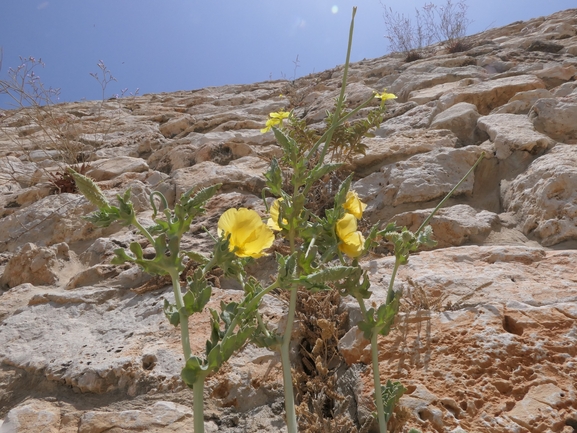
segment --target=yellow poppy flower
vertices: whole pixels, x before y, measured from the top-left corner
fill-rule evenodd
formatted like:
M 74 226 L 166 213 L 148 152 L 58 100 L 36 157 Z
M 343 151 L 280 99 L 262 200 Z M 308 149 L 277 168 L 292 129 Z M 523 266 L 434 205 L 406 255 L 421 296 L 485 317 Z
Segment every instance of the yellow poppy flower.
M 355 218 L 360 219 L 362 218 L 363 211 L 364 211 L 367 205 L 361 201 L 358 195 L 355 191 L 349 190 L 347 193 L 345 202 L 344 207 L 347 212 L 355 216 Z
M 258 258 L 264 255 L 263 250 L 270 247 L 274 240 L 274 235 L 270 228 L 265 225 L 256 211 L 243 208 L 238 209 L 232 208 L 222 214 L 218 222 L 218 236 L 225 237 L 230 234 L 230 240 L 229 251 L 234 251 L 237 256 Z
M 375 92 L 375 98 L 380 99 L 383 101 L 385 101 L 391 99 L 397 99 L 397 96 L 391 93 L 386 93 L 386 89 L 383 89 L 385 90 L 381 93 Z
M 271 218 L 269 218 L 266 225 L 274 230 L 279 231 L 283 229 L 278 224 L 280 213 L 280 202 L 283 201 L 283 198 L 277 198 L 272 204 L 270 208 L 270 212 Z M 288 221 L 283 218 L 283 224 L 287 225 Z
M 384 88 L 382 93 L 375 92 L 375 98 L 380 99 L 381 101 L 381 107 L 383 107 L 386 101 L 390 99 L 395 99 L 398 97 L 397 96 L 391 93 L 386 93 L 386 88 L 385 90 Z
M 282 125 L 283 120 L 289 117 L 290 116 L 290 112 L 286 112 L 281 110 L 282 111 L 270 113 L 269 115 L 270 119 L 267 120 L 265 128 L 261 129 L 260 132 L 263 133 L 270 131 L 273 126 Z
M 341 241 L 338 246 L 340 251 L 352 258 L 358 257 L 362 253 L 365 240 L 361 232 L 357 230 L 357 219 L 351 214 L 347 212 L 344 217 L 337 221 L 336 230 L 337 235 Z

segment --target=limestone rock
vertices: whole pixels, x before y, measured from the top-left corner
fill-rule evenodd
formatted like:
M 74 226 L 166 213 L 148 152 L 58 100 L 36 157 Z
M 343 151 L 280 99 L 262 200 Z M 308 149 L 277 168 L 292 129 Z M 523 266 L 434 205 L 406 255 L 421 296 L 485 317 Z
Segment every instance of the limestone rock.
M 461 146 L 469 145 L 484 141 L 484 137 L 480 132 L 476 130 L 477 126 L 477 121 L 480 116 L 475 105 L 464 102 L 454 105 L 436 116 L 431 123 L 430 127 L 436 129 L 447 129 L 453 132 L 457 137 Z
M 548 246 L 554 245 L 567 240 L 577 240 L 577 150 L 576 146 L 558 144 L 551 152 L 536 159 L 525 173 L 521 174 L 510 183 L 503 197 L 505 209 L 518 215 L 520 227 L 525 234 L 534 236 L 541 240 L 542 244 Z
M 541 99 L 534 104 L 529 116 L 536 130 L 543 133 L 556 140 L 565 143 L 577 143 L 577 127 L 575 120 L 577 113 L 577 97 L 568 97 L 559 99 Z
M 103 160 L 94 161 L 90 163 L 90 168 L 86 174 L 96 181 L 102 181 L 112 179 L 124 173 L 131 172 L 143 172 L 148 170 L 149 168 L 145 161 L 140 158 L 136 158 L 127 156 L 119 156 L 119 157 Z
M 81 196 L 77 194 L 64 193 L 59 195 L 46 197 L 29 206 L 11 214 L 0 221 L 0 233 L 9 234 L 0 244 L 0 251 L 14 251 L 20 246 L 31 241 L 40 247 L 62 242 L 70 243 L 101 237 L 111 230 L 97 228 L 80 218 L 94 210 L 94 206 L 89 203 Z
M 499 218 L 495 213 L 483 210 L 479 212 L 470 206 L 466 205 L 457 205 L 446 208 L 441 208 L 431 220 L 430 224 L 433 230 L 433 239 L 438 242 L 435 248 L 443 248 L 451 246 L 458 246 L 468 242 L 481 243 L 499 223 Z M 426 209 L 412 212 L 408 212 L 397 215 L 392 218 L 399 227 L 406 227 L 415 232 L 430 214 L 434 209 Z
M 55 405 L 39 400 L 32 399 L 24 404 L 18 406 L 9 412 L 0 427 L 0 433 L 35 433 L 39 432 L 46 433 L 60 433 L 61 416 L 60 409 Z
M 0 185 L 4 185 L 12 181 L 17 183 L 21 187 L 28 187 L 34 182 L 33 177 L 38 168 L 35 164 L 24 162 L 13 156 L 7 156 L 0 158 Z
M 490 114 L 502 114 L 506 113 L 515 114 L 528 114 L 533 105 L 538 99 L 547 98 L 551 98 L 552 96 L 551 92 L 545 89 L 538 89 L 530 91 L 518 93 L 510 99 L 508 103 L 493 110 Z
M 176 432 L 181 431 L 193 423 L 192 410 L 185 406 L 172 402 L 160 401 L 142 410 L 132 410 L 113 412 L 87 411 L 81 416 L 78 431 L 80 433 L 98 433 L 115 430 L 124 431 L 147 431 L 164 428 L 163 431 L 167 432 L 172 431 Z
M 427 128 L 438 111 L 439 111 L 435 102 L 418 106 L 399 116 L 397 116 L 382 123 L 374 132 L 375 135 L 384 138 L 401 131 L 407 131 L 416 129 Z
M 485 115 L 495 108 L 505 104 L 518 92 L 527 91 L 541 88 L 545 88 L 545 84 L 538 78 L 532 75 L 517 75 L 519 76 L 507 77 L 484 81 L 480 83 L 461 88 L 456 88 L 445 94 L 439 100 L 439 104 L 442 111 L 460 102 L 467 102 L 475 105 L 479 113 Z
M 508 114 L 493 114 L 479 118 L 478 125 L 479 129 L 486 132 L 489 136 L 490 140 L 494 143 L 496 151 L 496 155 L 498 159 L 505 159 L 509 157 L 512 152 L 519 150 L 527 151 L 534 154 L 552 147 L 555 142 L 547 136 L 535 130 L 527 117 L 522 115 Z
M 380 168 L 393 160 L 400 158 L 404 159 L 419 153 L 425 153 L 435 149 L 456 147 L 457 141 L 456 137 L 448 130 L 408 130 L 395 133 L 386 138 L 377 137 L 364 139 L 363 142 L 367 147 L 364 155 L 359 155 L 354 157 L 351 165 L 351 169 L 360 174 L 367 174 Z
M 17 252 L 9 261 L 0 279 L 0 287 L 5 286 L 11 288 L 25 283 L 29 283 L 35 285 L 50 285 L 58 283 L 66 283 L 66 279 L 70 277 L 81 268 L 75 253 L 71 251 L 66 243 L 62 243 L 56 244 L 50 247 L 38 247 L 34 244 L 28 243 L 21 247 Z
M 460 149 L 439 149 L 420 155 L 415 155 L 404 161 L 385 166 L 380 170 L 360 180 L 354 184 L 354 188 L 362 199 L 367 205 L 367 213 L 371 219 L 389 220 L 394 214 L 394 209 L 389 208 L 409 203 L 428 202 L 442 197 L 452 189 L 473 165 L 483 150 L 476 147 L 468 147 Z M 455 193 L 458 194 L 472 194 L 474 181 L 474 175 L 470 175 Z
M 245 157 L 233 161 L 228 166 L 222 166 L 214 162 L 208 161 L 186 168 L 176 170 L 172 177 L 173 181 L 176 186 L 176 195 L 177 199 L 188 190 L 192 188 L 197 190 L 223 182 L 223 191 L 233 189 L 237 189 L 254 192 L 258 194 L 264 186 L 264 178 L 263 173 L 269 165 L 258 157 Z

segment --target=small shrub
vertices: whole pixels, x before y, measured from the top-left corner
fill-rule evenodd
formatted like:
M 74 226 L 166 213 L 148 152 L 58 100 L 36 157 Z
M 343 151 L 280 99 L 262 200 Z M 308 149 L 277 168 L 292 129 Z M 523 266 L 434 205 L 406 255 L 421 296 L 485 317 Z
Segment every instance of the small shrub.
M 449 53 L 455 53 L 469 50 L 470 45 L 464 42 L 467 28 L 471 22 L 466 15 L 468 7 L 465 0 L 459 0 L 455 2 L 451 0 L 446 0 L 446 4 L 438 6 L 432 3 L 425 4 L 420 11 L 416 8 L 414 19 L 394 11 L 389 7 L 383 4 L 384 10 L 383 16 L 387 33 L 384 37 L 388 40 L 390 49 L 394 52 L 405 53 L 405 62 L 411 62 L 422 58 L 424 48 L 435 41 L 442 43 Z

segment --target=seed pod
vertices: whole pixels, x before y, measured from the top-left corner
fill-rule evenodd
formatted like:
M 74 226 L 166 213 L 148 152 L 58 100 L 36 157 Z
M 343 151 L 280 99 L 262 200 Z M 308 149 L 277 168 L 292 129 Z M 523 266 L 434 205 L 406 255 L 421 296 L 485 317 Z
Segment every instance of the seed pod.
M 68 167 L 67 169 L 69 173 L 73 178 L 75 182 L 77 188 L 79 192 L 85 196 L 85 198 L 100 209 L 108 209 L 110 206 L 98 185 L 90 178 L 74 171 L 72 168 Z

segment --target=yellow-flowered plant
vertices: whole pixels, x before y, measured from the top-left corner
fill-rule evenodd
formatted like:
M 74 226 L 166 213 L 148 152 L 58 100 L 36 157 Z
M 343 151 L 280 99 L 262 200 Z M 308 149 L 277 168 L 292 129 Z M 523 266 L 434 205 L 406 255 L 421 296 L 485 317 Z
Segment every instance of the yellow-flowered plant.
M 362 254 L 364 247 L 365 239 L 361 232 L 357 230 L 357 219 L 353 214 L 347 213 L 337 221 L 336 228 L 336 233 L 340 240 L 341 241 L 338 246 L 340 251 L 352 258 L 358 257 Z
M 222 214 L 218 222 L 218 233 L 220 237 L 228 238 L 229 244 L 229 251 L 233 252 L 239 257 L 246 257 L 259 258 L 264 254 L 264 250 L 270 247 L 274 240 L 274 235 L 270 228 L 264 224 L 256 211 L 243 208 L 237 209 L 231 208 Z
M 280 216 L 280 205 L 283 200 L 281 196 L 281 198 L 274 200 L 269 210 L 270 214 L 270 218 L 268 219 L 267 224 L 270 228 L 276 231 L 281 231 L 282 229 L 279 224 Z M 282 220 L 282 225 L 286 226 L 288 222 L 284 217 Z
M 279 126 L 279 127 L 283 125 L 283 120 L 288 118 L 291 114 L 290 112 L 282 111 L 277 112 L 273 112 L 269 114 L 269 118 L 266 123 L 265 128 L 261 129 L 261 133 L 265 133 L 271 130 L 272 126 Z
M 387 93 L 385 88 L 382 93 L 375 92 L 375 98 L 380 99 L 381 101 L 381 107 L 384 107 L 387 100 L 396 99 L 397 99 L 397 96 L 391 93 Z
M 164 196 L 158 192 L 151 193 L 154 226 L 146 228 L 139 223 L 130 200 L 130 190 L 117 198 L 119 206 L 112 206 L 91 180 L 73 171 L 71 173 L 81 190 L 99 209 L 86 218 L 98 225 L 106 226 L 116 221 L 135 226 L 155 250 L 154 258 L 145 258 L 140 242 L 131 242 L 129 252 L 118 248 L 113 263 L 135 263 L 151 274 L 170 276 L 176 304 L 165 301 L 164 312 L 171 324 L 180 327 L 182 348 L 185 360 L 181 375 L 184 382 L 193 389 L 194 433 L 204 433 L 203 393 L 205 378 L 214 372 L 248 341 L 280 351 L 284 387 L 287 433 L 297 433 L 297 424 L 290 358 L 290 345 L 294 323 L 298 289 L 314 291 L 336 289 L 358 300 L 363 317 L 358 326 L 370 342 L 376 411 L 380 432 L 386 433 L 388 421 L 398 400 L 405 390 L 399 382 L 381 384 L 378 359 L 378 335 L 388 335 L 397 315 L 402 292 L 393 290 L 393 283 L 398 269 L 420 245 L 432 245 L 429 217 L 414 234 L 391 223 L 382 230 L 377 222 L 364 236 L 358 229 L 357 220 L 362 218 L 366 206 L 351 188 L 352 173 L 341 183 L 334 197 L 334 206 L 320 215 L 315 215 L 311 191 L 324 177 L 338 169 L 359 148 L 361 137 L 382 120 L 386 101 L 396 97 L 390 93 L 377 93 L 352 110 L 344 109 L 345 96 L 356 8 L 353 12 L 341 89 L 334 111 L 327 116 L 327 127 L 318 138 L 304 146 L 296 138 L 310 139 L 315 136 L 301 122 L 298 131 L 283 128 L 283 120 L 293 118 L 288 111 L 271 112 L 262 133 L 272 130 L 282 150 L 282 162 L 291 169 L 285 172 L 274 158 L 264 176 L 267 184 L 262 194 L 277 197 L 270 209 L 270 217 L 265 225 L 256 211 L 243 208 L 226 210 L 219 219 L 214 249 L 209 258 L 194 252 L 181 251 L 181 238 L 189 229 L 193 219 L 204 211 L 203 205 L 218 191 L 219 185 L 184 194 L 171 211 Z M 210 309 L 211 333 L 204 356 L 192 355 L 187 317 L 205 309 L 213 291 L 206 274 L 219 266 L 226 276 L 236 278 L 245 290 L 240 302 L 221 303 L 220 312 Z M 380 239 L 393 244 L 395 262 L 384 304 L 367 309 L 364 301 L 371 296 L 369 276 L 359 261 Z M 262 298 L 276 289 L 289 291 L 290 296 L 284 330 L 280 335 L 266 327 L 257 309 Z M 249 261 L 262 257 L 276 238 L 272 230 L 276 230 L 280 240 L 286 244 L 275 256 L 278 266 L 277 279 L 266 288 L 246 273 L 245 268 Z M 371 111 L 367 122 L 348 125 L 349 120 L 374 101 L 374 97 L 382 100 L 380 109 Z M 186 293 L 182 294 L 180 275 L 188 260 L 197 265 L 192 277 L 188 277 Z M 346 144 L 347 150 L 338 162 L 327 162 L 330 153 Z M 435 210 L 433 214 L 476 167 L 480 159 Z M 159 200 L 163 208 L 160 217 L 155 200 Z
M 135 263 L 151 274 L 170 276 L 174 293 L 175 305 L 165 300 L 164 305 L 165 315 L 171 324 L 180 328 L 182 348 L 185 360 L 181 373 L 182 380 L 193 390 L 194 433 L 204 433 L 203 394 L 205 379 L 220 368 L 234 353 L 254 337 L 256 330 L 264 326 L 258 312 L 258 307 L 263 296 L 279 286 L 276 282 L 264 289 L 256 279 L 247 276 L 244 269 L 248 260 L 262 256 L 266 248 L 270 247 L 274 239 L 271 229 L 266 226 L 255 211 L 246 209 L 230 209 L 221 216 L 218 225 L 219 237 L 210 258 L 194 252 L 181 251 L 180 244 L 182 235 L 188 231 L 193 219 L 204 211 L 203 205 L 219 190 L 220 184 L 198 191 L 194 196 L 191 190 L 183 195 L 171 211 L 168 207 L 166 198 L 159 192 L 152 192 L 150 199 L 154 212 L 155 225 L 147 228 L 138 223 L 130 198 L 130 189 L 117 198 L 118 206 L 111 204 L 98 187 L 90 178 L 70 170 L 71 175 L 82 194 L 98 207 L 97 211 L 85 218 L 99 226 L 105 227 L 116 221 L 126 225 L 134 225 L 155 249 L 154 258 L 146 258 L 139 242 L 131 242 L 128 252 L 121 248 L 116 250 L 112 264 Z M 210 313 L 211 333 L 203 356 L 197 356 L 192 353 L 189 336 L 188 319 L 191 315 L 203 311 L 211 298 L 212 287 L 205 276 L 218 265 L 226 275 L 237 279 L 244 289 L 244 295 L 240 301 L 221 302 L 219 311 L 209 308 Z M 180 275 L 187 260 L 195 262 L 197 266 L 192 277 L 187 277 L 187 291 L 182 293 Z M 261 344 L 273 345 L 267 329 L 262 329 L 259 334 Z M 159 199 L 163 209 L 160 218 L 155 199 Z
M 350 189 L 347 193 L 345 202 L 344 207 L 347 212 L 351 214 L 357 219 L 361 219 L 364 211 L 367 205 L 361 201 L 357 193 Z

